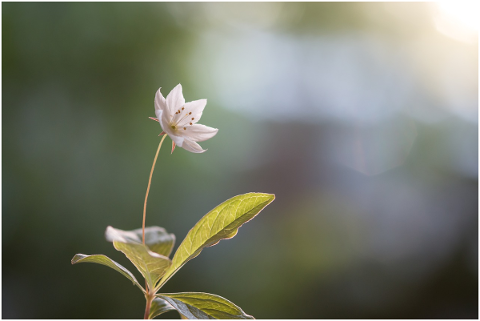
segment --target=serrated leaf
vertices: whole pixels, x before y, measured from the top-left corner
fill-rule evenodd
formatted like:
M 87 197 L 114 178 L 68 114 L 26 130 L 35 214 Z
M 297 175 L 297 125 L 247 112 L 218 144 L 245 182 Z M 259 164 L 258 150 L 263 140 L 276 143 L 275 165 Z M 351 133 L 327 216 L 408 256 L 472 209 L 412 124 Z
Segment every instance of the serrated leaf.
M 154 289 L 157 282 L 165 273 L 171 264 L 171 260 L 167 257 L 151 251 L 143 244 L 135 243 L 125 243 L 117 241 L 113 241 L 115 249 L 125 254 L 128 259 L 132 262 L 144 277 L 150 289 Z
M 172 260 L 172 264 L 163 277 L 159 284 L 160 287 L 187 262 L 200 254 L 203 248 L 214 245 L 223 239 L 228 239 L 234 237 L 238 231 L 239 227 L 253 218 L 275 198 L 274 194 L 252 193 L 251 193 L 236 196 L 224 202 L 205 215 L 189 232 L 177 250 Z
M 141 285 L 138 282 L 135 277 L 131 272 L 121 265 L 108 257 L 104 255 L 94 255 L 76 254 L 71 261 L 72 264 L 81 263 L 95 263 L 107 266 L 117 271 L 129 279 L 145 293 L 145 291 Z
M 199 292 L 184 292 L 182 293 L 164 293 L 156 295 L 167 302 L 172 306 L 182 315 L 189 319 L 254 319 L 253 317 L 247 314 L 238 306 L 226 299 L 217 295 Z
M 152 251 L 157 253 L 168 257 L 171 253 L 175 242 L 175 235 L 167 233 L 167 232 L 164 228 L 156 226 L 150 227 L 145 227 L 145 245 Z M 108 226 L 105 234 L 107 241 L 113 242 L 114 240 L 126 243 L 142 243 L 142 228 L 129 231 L 121 230 Z
M 175 308 L 165 300 L 157 297 L 152 302 L 149 315 L 149 318 L 152 319 L 159 315 L 172 310 L 175 310 Z

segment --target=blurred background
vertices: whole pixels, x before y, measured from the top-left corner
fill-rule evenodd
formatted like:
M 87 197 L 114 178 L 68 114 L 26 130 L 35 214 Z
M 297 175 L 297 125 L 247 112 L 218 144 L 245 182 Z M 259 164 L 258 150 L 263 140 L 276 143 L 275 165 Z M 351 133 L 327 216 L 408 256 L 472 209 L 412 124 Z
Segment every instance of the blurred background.
M 163 288 L 164 292 L 200 291 L 222 295 L 256 318 L 478 318 L 478 22 L 468 2 L 453 4 L 421 3 L 2 3 L 2 318 L 141 318 L 145 309 L 142 293 L 120 274 L 101 265 L 70 265 L 74 253 L 105 254 L 141 277 L 127 259 L 103 238 L 107 225 L 126 230 L 141 227 L 144 196 L 161 128 L 147 117 L 154 116 L 154 93 L 160 86 L 165 95 L 180 82 L 187 102 L 207 97 L 208 103 L 200 123 L 220 129 L 216 137 L 200 144 L 209 151 L 196 155 L 179 148 L 170 156 L 170 138 L 159 156 L 148 203 L 147 226 L 158 225 L 177 235 L 177 247 L 190 229 L 204 214 L 230 197 L 249 192 L 275 193 L 277 199 L 252 221 L 243 226 L 236 237 L 204 250 L 201 255 L 184 266 Z M 168 312 L 163 318 L 179 318 L 175 312 Z

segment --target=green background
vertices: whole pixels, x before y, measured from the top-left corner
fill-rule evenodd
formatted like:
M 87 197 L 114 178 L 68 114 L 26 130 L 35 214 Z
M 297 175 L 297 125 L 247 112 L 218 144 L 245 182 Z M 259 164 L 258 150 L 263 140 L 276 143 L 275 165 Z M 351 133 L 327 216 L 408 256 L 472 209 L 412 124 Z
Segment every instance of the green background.
M 185 265 L 164 287 L 165 292 L 199 291 L 218 294 L 234 302 L 256 318 L 478 318 L 478 110 L 478 41 L 449 37 L 439 26 L 439 14 L 435 4 L 349 3 L 2 3 L 2 318 L 141 318 L 144 310 L 144 297 L 129 281 L 104 266 L 69 264 L 75 253 L 107 255 L 140 276 L 133 266 L 103 238 L 107 225 L 126 230 L 140 228 L 146 187 L 161 128 L 147 117 L 154 116 L 153 94 L 161 86 L 164 95 L 181 82 L 186 100 L 209 99 L 200 123 L 220 129 L 216 137 L 200 144 L 209 151 L 194 155 L 179 148 L 171 155 L 169 138 L 161 151 L 153 179 L 148 206 L 147 225 L 160 225 L 177 236 L 177 246 L 200 217 L 228 198 L 248 192 L 276 193 L 276 200 L 257 217 L 242 227 L 236 237 L 204 250 L 201 255 Z M 163 317 L 178 318 L 173 311 Z

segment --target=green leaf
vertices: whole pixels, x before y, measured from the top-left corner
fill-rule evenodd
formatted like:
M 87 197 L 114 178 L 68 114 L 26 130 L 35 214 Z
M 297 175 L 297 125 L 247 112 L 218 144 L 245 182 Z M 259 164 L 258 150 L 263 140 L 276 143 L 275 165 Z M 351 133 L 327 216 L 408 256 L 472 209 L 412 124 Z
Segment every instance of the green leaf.
M 216 295 L 199 292 L 184 292 L 182 293 L 159 294 L 156 296 L 165 300 L 181 314 L 190 319 L 254 319 L 253 317 L 245 313 L 242 309 L 226 299 Z
M 274 200 L 275 196 L 273 194 L 253 193 L 250 193 L 236 196 L 219 205 L 203 217 L 189 232 L 177 250 L 172 260 L 172 264 L 163 277 L 159 284 L 160 287 L 187 262 L 200 254 L 203 248 L 217 244 L 220 240 L 234 237 L 238 231 L 239 227 L 253 218 L 265 207 Z
M 115 248 L 125 254 L 128 259 L 134 264 L 146 280 L 150 289 L 154 289 L 157 282 L 165 273 L 171 264 L 171 260 L 169 258 L 149 250 L 145 245 L 137 243 L 125 243 L 114 240 L 113 244 Z
M 165 256 L 152 251 L 145 245 L 138 241 L 137 234 L 131 231 L 125 231 L 116 229 L 108 225 L 105 235 L 107 240 L 112 241 L 115 248 L 125 254 L 127 257 L 136 267 L 144 277 L 148 284 L 150 289 L 154 289 L 157 282 L 164 274 L 171 264 L 171 260 Z
M 175 242 L 175 234 L 169 234 L 164 228 L 155 226 L 145 228 L 145 245 L 152 251 L 157 253 L 168 257 L 171 253 Z M 142 228 L 129 231 L 120 230 L 109 226 L 106 232 L 106 237 L 109 242 L 115 240 L 126 243 L 142 243 Z
M 95 263 L 104 265 L 109 267 L 119 272 L 123 275 L 129 279 L 145 293 L 145 291 L 141 285 L 138 282 L 132 273 L 123 266 L 104 255 L 92 255 L 76 254 L 71 261 L 72 264 L 81 263 Z
M 176 310 L 173 306 L 163 299 L 156 297 L 152 302 L 149 315 L 149 318 L 152 319 L 159 315 L 169 311 L 172 310 Z

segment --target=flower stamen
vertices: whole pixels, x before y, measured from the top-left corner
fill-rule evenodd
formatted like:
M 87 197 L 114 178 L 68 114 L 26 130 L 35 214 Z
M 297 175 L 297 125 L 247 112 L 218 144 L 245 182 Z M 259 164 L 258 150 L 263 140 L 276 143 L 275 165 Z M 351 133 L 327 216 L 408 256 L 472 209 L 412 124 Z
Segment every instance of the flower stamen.
M 179 119 L 175 121 L 172 118 L 172 124 L 173 122 L 172 128 L 174 128 L 175 129 L 177 125 L 187 118 L 188 116 L 192 114 L 192 112 L 186 112 L 186 114 L 182 117 Z M 176 110 L 178 111 L 174 114 L 182 114 L 182 111 L 185 110 L 185 107 L 182 107 L 181 110 Z M 190 124 L 191 125 L 192 125 L 191 121 Z M 194 118 L 191 119 L 194 120 Z

